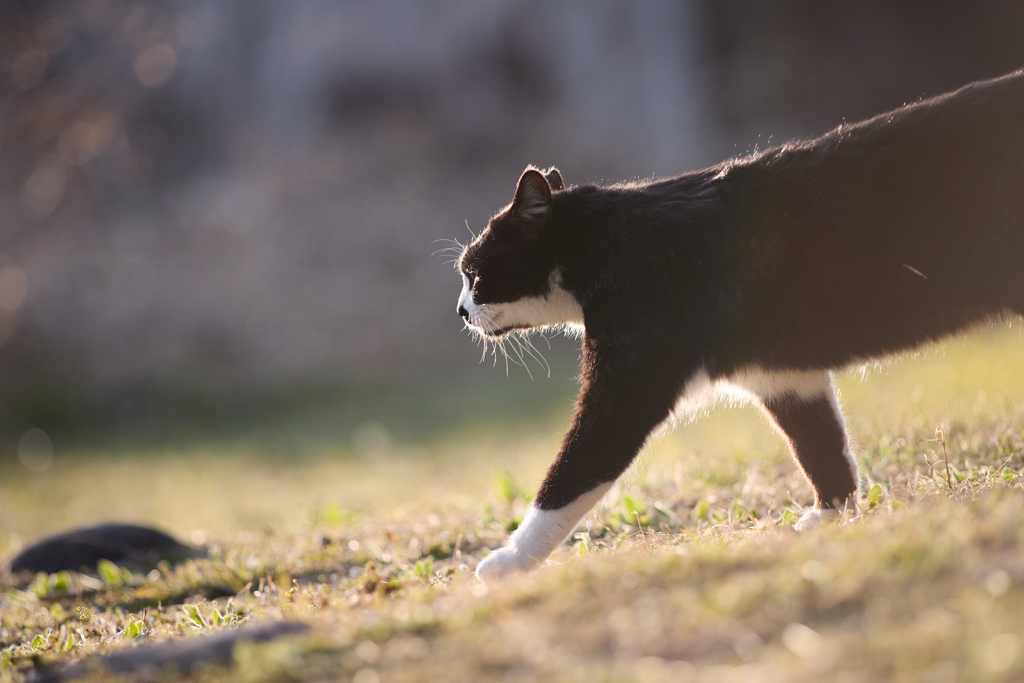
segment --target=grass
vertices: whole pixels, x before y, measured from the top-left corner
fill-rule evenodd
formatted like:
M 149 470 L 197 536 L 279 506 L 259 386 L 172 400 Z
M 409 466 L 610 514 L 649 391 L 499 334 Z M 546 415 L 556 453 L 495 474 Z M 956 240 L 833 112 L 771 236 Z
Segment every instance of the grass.
M 239 645 L 235 666 L 196 674 L 217 680 L 502 681 L 1013 681 L 1024 676 L 1024 344 L 1017 327 L 958 339 L 884 366 L 845 371 L 837 379 L 864 478 L 860 518 L 798 534 L 791 527 L 810 494 L 780 443 L 752 409 L 711 408 L 706 415 L 654 440 L 627 477 L 542 570 L 489 588 L 470 575 L 478 559 L 514 527 L 557 444 L 569 405 L 518 424 L 494 422 L 402 438 L 385 415 L 354 430 L 351 439 L 308 443 L 283 458 L 271 444 L 240 440 L 105 454 L 95 443 L 80 452 L 59 452 L 50 471 L 40 474 L 0 462 L 0 555 L 8 556 L 37 535 L 108 518 L 150 523 L 209 547 L 210 557 L 142 574 L 108 564 L 98 575 L 0 576 L 0 681 L 22 681 L 30 668 L 151 642 L 212 633 L 234 625 L 284 619 L 308 622 L 313 632 L 273 643 Z M 942 425 L 949 476 L 941 444 L 929 440 Z

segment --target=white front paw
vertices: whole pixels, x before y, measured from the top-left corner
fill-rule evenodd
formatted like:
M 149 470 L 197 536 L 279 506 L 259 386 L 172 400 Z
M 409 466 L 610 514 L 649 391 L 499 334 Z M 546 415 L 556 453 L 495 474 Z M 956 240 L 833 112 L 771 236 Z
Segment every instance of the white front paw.
M 512 548 L 505 546 L 494 551 L 481 561 L 476 570 L 476 576 L 481 580 L 487 583 L 500 579 L 515 573 L 531 571 L 541 564 L 541 560 L 522 553 L 518 553 Z

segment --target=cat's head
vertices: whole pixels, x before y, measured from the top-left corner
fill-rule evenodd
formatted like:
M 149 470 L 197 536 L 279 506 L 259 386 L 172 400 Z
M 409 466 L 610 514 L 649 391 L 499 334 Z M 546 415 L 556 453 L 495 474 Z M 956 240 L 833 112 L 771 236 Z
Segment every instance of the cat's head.
M 457 265 L 464 283 L 458 304 L 458 312 L 470 328 L 487 337 L 501 337 L 512 331 L 566 324 L 583 325 L 582 309 L 574 297 L 562 288 L 552 233 L 554 220 L 552 193 L 563 189 L 562 177 L 554 167 L 544 173 L 530 166 L 520 177 L 512 203 L 489 220 L 487 227 L 463 251 Z

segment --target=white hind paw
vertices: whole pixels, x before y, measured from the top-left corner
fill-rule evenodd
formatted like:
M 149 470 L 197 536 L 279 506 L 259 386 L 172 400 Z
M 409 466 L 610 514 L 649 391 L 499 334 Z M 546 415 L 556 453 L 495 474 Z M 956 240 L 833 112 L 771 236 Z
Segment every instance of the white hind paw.
M 796 531 L 804 531 L 825 523 L 832 521 L 838 514 L 834 508 L 813 508 L 805 511 L 800 517 L 794 526 Z
M 506 577 L 513 574 L 531 571 L 540 565 L 542 560 L 517 552 L 512 548 L 506 546 L 492 552 L 480 562 L 476 570 L 476 576 L 486 584 Z

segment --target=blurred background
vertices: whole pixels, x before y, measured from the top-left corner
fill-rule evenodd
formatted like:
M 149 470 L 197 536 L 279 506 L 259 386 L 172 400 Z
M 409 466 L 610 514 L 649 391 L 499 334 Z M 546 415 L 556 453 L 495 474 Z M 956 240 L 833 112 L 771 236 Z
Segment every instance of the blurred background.
M 89 438 L 272 428 L 280 421 L 342 435 L 372 450 L 389 433 L 378 425 L 389 414 L 402 424 L 432 424 L 505 411 L 566 411 L 575 392 L 576 341 L 551 339 L 552 380 L 531 382 L 524 369 L 484 362 L 454 312 L 460 282 L 438 251 L 440 238 L 465 240 L 508 200 L 525 165 L 558 165 L 569 185 L 673 175 L 855 120 L 1024 66 L 1024 3 L 921 0 L 821 3 L 814 0 L 721 0 L 561 3 L 518 1 L 320 0 L 5 0 L 0 5 L 0 459 Z

